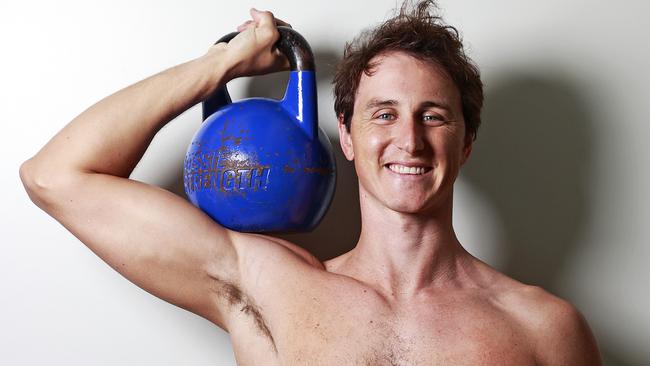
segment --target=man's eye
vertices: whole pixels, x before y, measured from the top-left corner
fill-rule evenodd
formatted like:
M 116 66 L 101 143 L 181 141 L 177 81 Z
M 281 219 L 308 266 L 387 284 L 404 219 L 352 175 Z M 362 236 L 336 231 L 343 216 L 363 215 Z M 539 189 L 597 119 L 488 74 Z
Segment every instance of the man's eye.
M 443 122 L 444 120 L 441 116 L 437 115 L 425 115 L 424 114 L 423 119 L 425 122 L 431 121 L 436 122 Z
M 394 116 L 392 114 L 388 113 L 383 113 L 377 116 L 378 119 L 390 120 L 394 119 Z

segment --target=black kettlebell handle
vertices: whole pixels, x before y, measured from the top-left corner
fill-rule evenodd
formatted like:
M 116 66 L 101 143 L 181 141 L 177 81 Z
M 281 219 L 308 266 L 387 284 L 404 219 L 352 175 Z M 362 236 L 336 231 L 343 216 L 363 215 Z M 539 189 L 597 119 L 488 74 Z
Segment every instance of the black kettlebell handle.
M 315 71 L 314 57 L 311 48 L 305 39 L 297 32 L 290 27 L 284 26 L 278 26 L 277 28 L 280 35 L 279 39 L 274 46 L 288 59 L 290 66 L 290 71 Z M 232 102 L 225 84 L 220 87 L 209 97 L 202 102 L 202 116 L 204 121 L 212 114 L 221 107 Z M 240 33 L 238 32 L 232 32 L 220 38 L 215 44 L 223 42 L 228 42 Z

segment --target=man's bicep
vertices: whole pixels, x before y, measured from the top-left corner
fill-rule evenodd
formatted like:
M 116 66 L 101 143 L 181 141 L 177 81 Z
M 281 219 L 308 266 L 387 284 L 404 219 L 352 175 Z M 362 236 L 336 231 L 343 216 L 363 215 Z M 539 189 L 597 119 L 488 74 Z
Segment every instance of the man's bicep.
M 100 174 L 85 174 L 59 193 L 60 197 L 48 211 L 104 261 L 132 282 L 155 296 L 200 315 L 224 327 L 223 287 L 216 280 L 236 285 L 239 280 L 237 254 L 232 244 L 230 231 L 220 226 L 206 215 L 183 199 L 165 190 L 136 181 Z

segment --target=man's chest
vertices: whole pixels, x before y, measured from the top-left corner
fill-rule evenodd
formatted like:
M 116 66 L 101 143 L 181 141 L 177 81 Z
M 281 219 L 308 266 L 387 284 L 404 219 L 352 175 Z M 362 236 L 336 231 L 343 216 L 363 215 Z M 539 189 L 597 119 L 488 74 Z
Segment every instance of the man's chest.
M 385 302 L 372 295 L 349 296 L 312 293 L 310 298 L 287 302 L 282 311 L 268 311 L 264 321 L 270 331 L 270 335 L 260 331 L 259 320 L 242 318 L 241 326 L 231 333 L 238 364 L 319 365 L 464 365 L 515 364 L 520 365 L 535 364 L 521 331 L 501 313 L 488 306 L 455 300 L 417 303 L 396 307 L 387 306 Z

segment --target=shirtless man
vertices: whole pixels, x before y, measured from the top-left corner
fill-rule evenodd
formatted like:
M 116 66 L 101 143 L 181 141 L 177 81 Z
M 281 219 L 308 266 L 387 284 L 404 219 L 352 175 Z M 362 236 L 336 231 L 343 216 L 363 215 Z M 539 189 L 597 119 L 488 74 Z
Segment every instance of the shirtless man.
M 462 55 L 462 44 L 437 18 L 427 17 L 426 3 L 409 17 L 403 14 L 385 24 L 368 44 L 385 44 L 373 57 L 364 61 L 358 45 L 347 50 L 334 82 L 341 146 L 346 157 L 354 162 L 359 178 L 362 231 L 355 249 L 324 263 L 293 243 L 267 236 L 234 232 L 223 228 L 185 200 L 167 191 L 127 178 L 158 130 L 174 117 L 207 97 L 220 85 L 238 76 L 264 73 L 288 67 L 285 59 L 272 47 L 278 36 L 273 14 L 251 10 L 252 19 L 238 28 L 241 33 L 228 44 L 215 45 L 204 55 L 136 83 L 98 102 L 73 120 L 20 169 L 21 177 L 32 200 L 66 227 L 115 270 L 150 293 L 207 319 L 230 333 L 237 363 L 248 365 L 600 365 L 596 343 L 583 317 L 572 305 L 540 289 L 506 277 L 466 252 L 457 239 L 451 224 L 453 184 L 461 166 L 468 159 L 479 118 L 483 90 L 477 73 L 466 58 L 460 87 L 442 58 L 436 62 L 404 50 L 402 40 L 423 35 L 404 31 L 407 18 L 415 28 L 445 30 L 450 52 Z M 356 81 L 345 70 L 360 61 L 370 72 L 357 71 Z M 400 37 L 388 47 L 384 41 L 397 29 Z

